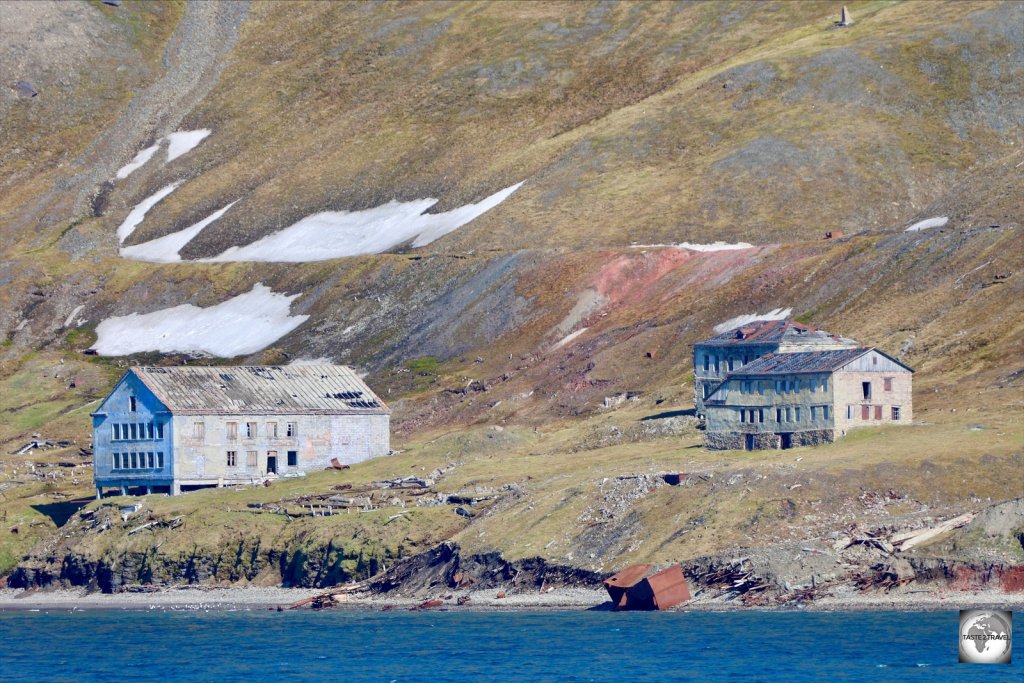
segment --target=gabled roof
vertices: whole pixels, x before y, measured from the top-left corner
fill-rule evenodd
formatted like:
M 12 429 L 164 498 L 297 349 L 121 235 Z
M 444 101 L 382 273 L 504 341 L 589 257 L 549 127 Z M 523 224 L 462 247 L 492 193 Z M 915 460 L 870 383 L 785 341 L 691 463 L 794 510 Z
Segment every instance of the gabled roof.
M 349 367 L 332 365 L 294 365 L 290 366 L 225 366 L 135 367 L 129 371 L 150 389 L 174 414 L 390 414 L 390 409 Z
M 877 353 L 913 373 L 912 369 L 873 347 L 849 348 L 848 349 L 770 354 L 761 357 L 733 372 L 728 377 L 760 376 L 778 374 L 820 373 L 837 371 L 860 357 L 872 352 Z
M 733 329 L 700 342 L 701 345 L 726 345 L 763 344 L 791 342 L 810 343 L 832 343 L 850 341 L 808 325 L 789 320 L 774 320 L 772 321 L 756 321 Z

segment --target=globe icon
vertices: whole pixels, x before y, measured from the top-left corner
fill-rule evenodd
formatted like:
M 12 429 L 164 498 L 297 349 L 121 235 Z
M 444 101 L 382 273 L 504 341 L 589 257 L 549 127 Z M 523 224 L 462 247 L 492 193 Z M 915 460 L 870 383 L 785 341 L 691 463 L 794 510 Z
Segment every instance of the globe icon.
M 983 610 L 974 610 L 961 619 L 960 636 L 960 645 L 961 661 L 977 663 L 992 663 L 1009 662 L 1011 643 L 1011 622 L 1003 613 Z

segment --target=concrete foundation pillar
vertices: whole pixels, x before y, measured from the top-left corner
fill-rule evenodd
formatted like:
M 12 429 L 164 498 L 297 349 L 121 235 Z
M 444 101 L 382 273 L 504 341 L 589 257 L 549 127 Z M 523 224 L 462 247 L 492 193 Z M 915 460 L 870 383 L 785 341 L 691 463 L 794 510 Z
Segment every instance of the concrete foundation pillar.
M 120 487 L 121 493 L 121 495 L 128 495 L 127 487 L 126 486 L 122 484 Z
M 98 486 L 96 488 L 96 500 L 100 500 L 102 497 L 102 488 Z
M 171 483 L 169 494 L 173 496 L 176 495 L 180 495 L 181 491 L 180 484 L 176 481 Z
M 152 486 L 148 485 L 146 487 L 146 493 L 147 495 L 151 495 L 152 493 Z

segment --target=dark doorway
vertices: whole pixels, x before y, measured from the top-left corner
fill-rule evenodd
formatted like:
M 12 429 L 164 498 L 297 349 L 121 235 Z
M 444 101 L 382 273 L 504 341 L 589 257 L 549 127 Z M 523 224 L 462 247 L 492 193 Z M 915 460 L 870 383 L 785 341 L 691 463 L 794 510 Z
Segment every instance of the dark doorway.
M 783 433 L 778 436 L 780 436 L 780 447 L 783 449 L 788 449 L 792 447 L 792 433 Z
M 743 435 L 745 436 L 745 450 L 754 450 L 754 434 L 748 434 Z
M 871 382 L 862 382 L 862 391 L 863 399 L 867 400 L 871 399 Z
M 272 473 L 277 474 L 277 456 L 268 456 L 267 461 L 267 472 L 268 474 Z

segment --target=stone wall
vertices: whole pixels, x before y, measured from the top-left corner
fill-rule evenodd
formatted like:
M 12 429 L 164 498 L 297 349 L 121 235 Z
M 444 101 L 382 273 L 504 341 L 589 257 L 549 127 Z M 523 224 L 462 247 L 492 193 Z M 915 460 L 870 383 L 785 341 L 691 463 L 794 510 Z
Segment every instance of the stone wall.
M 745 446 L 744 435 L 739 433 L 731 432 L 714 432 L 706 431 L 704 435 L 704 444 L 707 449 L 712 450 L 743 450 Z
M 804 446 L 813 446 L 835 442 L 835 430 L 824 429 L 822 430 L 810 430 L 792 433 L 791 442 L 791 447 Z

